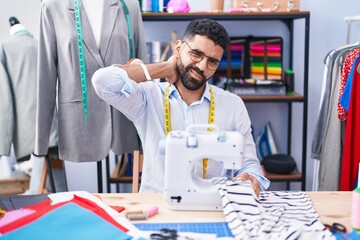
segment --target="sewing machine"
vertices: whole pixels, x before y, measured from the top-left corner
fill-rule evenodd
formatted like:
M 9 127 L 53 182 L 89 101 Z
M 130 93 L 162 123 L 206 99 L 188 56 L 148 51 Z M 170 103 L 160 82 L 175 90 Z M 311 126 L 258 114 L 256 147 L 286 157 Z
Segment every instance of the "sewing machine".
M 239 132 L 233 131 L 226 131 L 222 132 L 214 125 L 204 124 L 206 125 L 192 125 L 188 127 L 186 131 L 171 131 L 160 148 L 165 155 L 165 164 L 164 197 L 170 209 L 177 210 L 191 210 L 222 211 L 221 199 L 217 189 L 210 179 L 205 179 L 199 174 L 194 174 L 196 167 L 202 166 L 204 157 L 208 159 L 210 165 L 211 162 L 220 164 L 224 170 L 228 169 L 232 171 L 240 168 L 242 164 L 242 160 L 244 141 L 243 137 Z M 206 131 L 211 127 L 215 131 Z

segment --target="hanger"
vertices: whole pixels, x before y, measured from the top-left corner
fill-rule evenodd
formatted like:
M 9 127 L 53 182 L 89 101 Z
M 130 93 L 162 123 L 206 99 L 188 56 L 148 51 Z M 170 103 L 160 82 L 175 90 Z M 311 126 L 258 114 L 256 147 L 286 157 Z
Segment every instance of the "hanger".
M 346 43 L 349 44 L 351 39 L 351 32 L 352 22 L 359 21 L 360 21 L 360 15 L 355 15 L 357 16 L 347 16 L 343 19 L 348 23 L 347 36 L 347 38 Z M 357 68 L 357 72 L 360 73 L 360 63 Z

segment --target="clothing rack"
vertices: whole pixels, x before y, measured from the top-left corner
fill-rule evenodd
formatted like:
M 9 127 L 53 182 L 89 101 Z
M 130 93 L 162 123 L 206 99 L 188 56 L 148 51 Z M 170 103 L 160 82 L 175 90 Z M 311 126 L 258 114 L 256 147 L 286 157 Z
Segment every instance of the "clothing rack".
M 346 44 L 350 44 L 352 22 L 359 21 L 360 21 L 360 15 L 356 15 L 358 16 L 347 16 L 344 18 L 344 22 L 345 21 L 348 23 L 347 36 Z
M 348 23 L 347 36 L 346 44 L 350 44 L 351 36 L 352 21 L 353 22 L 360 21 L 360 15 L 356 15 L 358 16 L 347 16 L 344 18 L 344 22 L 345 21 Z M 360 73 L 360 65 L 358 65 L 357 72 Z

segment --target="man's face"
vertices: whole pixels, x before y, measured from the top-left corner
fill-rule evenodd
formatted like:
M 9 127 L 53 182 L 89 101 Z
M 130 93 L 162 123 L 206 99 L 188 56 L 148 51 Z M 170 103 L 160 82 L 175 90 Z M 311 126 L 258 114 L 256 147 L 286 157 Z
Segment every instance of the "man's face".
M 223 50 L 220 45 L 215 45 L 213 41 L 204 36 L 196 36 L 191 40 L 186 40 L 182 42 L 182 47 L 180 57 L 177 63 L 178 73 L 179 71 L 179 76 L 184 87 L 190 90 L 197 90 L 201 88 L 206 82 L 215 72 L 223 54 Z
M 205 73 L 198 68 L 195 64 L 191 64 L 187 66 L 184 65 L 180 57 L 177 66 L 178 70 L 180 79 L 181 79 L 183 85 L 189 90 L 197 90 L 202 87 L 211 76 L 207 78 L 206 79 Z M 191 72 L 195 72 L 199 76 L 196 78 L 192 77 L 192 76 Z

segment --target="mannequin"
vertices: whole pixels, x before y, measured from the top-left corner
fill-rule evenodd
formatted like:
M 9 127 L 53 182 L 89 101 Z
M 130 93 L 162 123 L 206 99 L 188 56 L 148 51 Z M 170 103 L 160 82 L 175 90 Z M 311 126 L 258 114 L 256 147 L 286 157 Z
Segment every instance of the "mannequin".
M 36 100 L 37 52 L 37 42 L 30 33 L 14 16 L 9 19 L 10 27 L 10 38 L 4 40 L 0 45 L 0 78 L 1 84 L 0 105 L 5 105 L 5 107 L 0 107 L 3 110 L 0 118 L 0 131 L 7 133 L 0 135 L 0 155 L 4 155 L 9 156 L 12 143 L 13 144 L 16 158 L 18 159 L 30 155 L 34 150 L 35 127 L 36 115 Z M 56 131 L 52 131 L 48 134 L 54 133 L 49 142 L 51 146 L 57 146 L 57 140 Z
M 0 101 L 0 108 L 1 112 L 0 119 L 0 154 L 2 157 L 10 155 L 11 144 L 13 145 L 16 159 L 24 158 L 28 158 L 34 150 L 36 114 L 36 95 L 37 90 L 36 86 L 37 70 L 37 42 L 26 28 L 14 17 L 9 18 L 10 28 L 10 38 L 6 39 L 0 45 L 0 78 L 1 86 Z M 57 129 L 55 120 L 49 133 L 49 142 L 46 148 L 57 146 Z M 35 159 L 28 162 L 24 162 L 23 166 L 28 165 L 34 169 L 38 168 L 32 164 L 38 165 L 42 160 Z M 36 177 L 30 179 L 30 186 L 33 181 L 37 181 Z M 22 169 L 21 165 L 16 168 Z M 29 171 L 25 168 L 24 172 Z
M 77 162 L 84 162 L 99 161 L 105 158 L 109 153 L 110 149 L 117 155 L 127 152 L 131 152 L 139 147 L 134 126 L 124 115 L 101 100 L 93 90 L 91 82 L 91 78 L 94 72 L 101 67 L 126 63 L 129 59 L 129 43 L 127 22 L 122 4 L 119 0 L 107 0 L 99 1 L 81 0 L 79 4 L 86 72 L 86 93 L 87 113 L 84 109 L 85 103 L 80 72 L 78 39 L 75 14 L 74 0 L 43 0 L 42 5 L 40 22 L 39 51 L 40 58 L 38 81 L 38 100 L 37 125 L 35 155 L 46 155 L 47 136 L 50 128 L 49 118 L 56 106 L 56 96 L 58 100 L 57 106 L 59 115 L 59 159 Z M 134 0 L 124 0 L 129 11 L 132 26 L 134 53 L 137 58 L 147 59 L 147 52 L 143 30 L 141 14 L 138 1 Z

